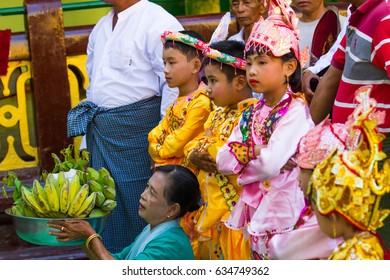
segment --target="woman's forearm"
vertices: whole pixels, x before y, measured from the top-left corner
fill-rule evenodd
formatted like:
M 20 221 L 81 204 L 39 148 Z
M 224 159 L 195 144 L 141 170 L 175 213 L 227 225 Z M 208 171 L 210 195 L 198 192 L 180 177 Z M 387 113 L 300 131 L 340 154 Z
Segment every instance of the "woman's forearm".
M 89 258 L 89 259 L 98 260 L 113 260 L 115 259 L 111 254 L 105 247 L 102 242 L 99 238 L 93 238 L 89 243 L 89 248 L 83 245 L 83 249 L 86 253 Z

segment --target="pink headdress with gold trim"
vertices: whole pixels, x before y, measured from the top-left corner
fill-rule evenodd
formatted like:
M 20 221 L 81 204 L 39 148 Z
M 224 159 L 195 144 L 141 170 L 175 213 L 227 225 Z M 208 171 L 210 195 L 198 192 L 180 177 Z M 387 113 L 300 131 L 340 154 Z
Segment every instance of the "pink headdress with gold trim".
M 307 169 L 314 169 L 316 165 L 322 161 L 332 152 L 336 149 L 337 147 L 339 151 L 343 151 L 345 148 L 345 142 L 348 136 L 348 133 L 346 129 L 344 124 L 332 124 L 329 118 L 326 119 L 309 131 L 309 133 L 301 139 L 298 148 L 298 154 L 297 159 L 299 167 Z
M 294 10 L 290 7 L 291 0 L 269 0 L 269 7 L 268 16 L 265 20 L 261 17 L 259 21 L 254 24 L 250 35 L 246 44 L 245 53 L 253 47 L 260 50 L 264 49 L 271 52 L 273 56 L 280 57 L 288 53 L 292 50 L 294 53 L 296 58 L 300 60 L 299 43 L 298 45 L 299 36 L 297 26 L 298 18 L 297 20 Z
M 316 126 L 305 136 L 300 141 L 298 147 L 298 153 L 297 157 L 298 165 L 302 168 L 309 169 L 313 169 L 333 152 L 336 150 L 341 153 L 345 150 L 356 150 L 361 135 L 361 131 L 355 128 L 355 124 L 354 124 L 361 114 L 371 108 L 376 107 L 376 101 L 368 95 L 372 86 L 361 87 L 355 94 L 355 99 L 358 104 L 350 116 L 345 124 L 336 123 L 332 124 L 328 118 Z M 376 120 L 379 124 L 383 123 L 384 117 L 384 112 L 376 111 L 370 113 L 369 117 Z

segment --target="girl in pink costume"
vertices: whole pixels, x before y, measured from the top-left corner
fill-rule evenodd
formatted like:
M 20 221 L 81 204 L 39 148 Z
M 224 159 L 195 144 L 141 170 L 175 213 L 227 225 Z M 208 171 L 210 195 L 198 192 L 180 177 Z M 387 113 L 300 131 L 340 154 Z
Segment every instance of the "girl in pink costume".
M 301 94 L 295 93 L 299 86 L 301 73 L 299 57 L 298 36 L 296 28 L 296 17 L 288 2 L 280 0 L 270 0 L 267 20 L 262 19 L 254 25 L 252 32 L 246 44 L 247 78 L 254 92 L 261 92 L 262 96 L 256 104 L 249 107 L 242 115 L 239 125 L 235 127 L 228 141 L 219 151 L 217 157 L 217 168 L 221 174 L 239 174 L 237 181 L 243 188 L 242 194 L 226 222 L 226 226 L 233 229 L 243 229 L 250 236 L 253 255 L 254 258 L 268 256 L 269 250 L 268 243 L 273 236 L 290 232 L 294 229 L 305 206 L 304 194 L 299 187 L 298 180 L 299 168 L 295 167 L 283 170 L 289 159 L 293 160 L 299 141 L 314 125 L 311 119 L 306 102 Z

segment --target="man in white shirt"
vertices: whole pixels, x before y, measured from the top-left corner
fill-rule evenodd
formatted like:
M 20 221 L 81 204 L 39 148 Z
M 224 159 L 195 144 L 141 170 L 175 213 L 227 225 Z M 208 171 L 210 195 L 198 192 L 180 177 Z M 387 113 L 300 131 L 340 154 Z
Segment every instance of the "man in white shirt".
M 313 38 L 314 34 L 318 24 L 323 16 L 327 10 L 324 3 L 324 0 L 293 0 L 294 5 L 301 13 L 297 26 L 298 26 L 300 38 L 299 42 L 299 46 L 301 51 L 308 47 L 309 51 L 312 52 Z M 346 18 L 339 16 L 339 26 L 342 25 Z M 329 22 L 329 25 L 337 28 L 337 23 Z M 310 66 L 310 60 L 302 67 L 306 68 Z M 318 56 L 314 59 L 317 60 Z M 328 17 L 327 20 L 331 20 Z M 337 14 L 335 18 L 337 19 Z M 337 9 L 335 12 L 337 13 Z
M 333 55 L 340 45 L 340 43 L 345 34 L 347 25 L 350 17 L 351 16 L 350 5 L 347 10 L 347 17 L 341 23 L 340 33 L 339 33 L 336 41 L 328 52 L 320 57 L 318 61 L 312 66 L 304 70 L 302 74 L 302 90 L 305 95 L 307 101 L 310 103 L 313 97 L 314 92 L 316 85 L 319 82 L 320 78 L 319 74 L 325 71 L 329 66 L 332 59 Z M 312 83 L 310 82 L 316 80 L 314 88 Z
M 147 136 L 150 130 L 157 125 L 168 106 L 177 98 L 177 90 L 168 88 L 163 71 L 162 51 L 163 47 L 160 37 L 165 30 L 176 31 L 183 30 L 181 24 L 171 15 L 160 6 L 145 0 L 103 0 L 114 8 L 96 24 L 89 37 L 87 67 L 90 82 L 87 92 L 87 101 L 81 102 L 68 113 L 68 137 L 86 134 L 87 149 L 90 153 L 90 165 L 97 170 L 103 166 L 109 170 L 115 180 L 117 189 L 117 206 L 109 217 L 103 235 L 103 242 L 110 252 L 118 252 L 133 241 L 147 224 L 138 216 L 139 198 L 151 175 Z
M 309 50 L 311 50 L 312 44 L 312 40 L 315 29 L 319 21 L 326 10 L 326 8 L 324 4 L 324 0 L 293 0 L 293 3 L 297 9 L 301 12 L 301 16 L 299 18 L 298 25 L 300 38 L 299 45 L 301 52 L 305 47 L 309 47 Z

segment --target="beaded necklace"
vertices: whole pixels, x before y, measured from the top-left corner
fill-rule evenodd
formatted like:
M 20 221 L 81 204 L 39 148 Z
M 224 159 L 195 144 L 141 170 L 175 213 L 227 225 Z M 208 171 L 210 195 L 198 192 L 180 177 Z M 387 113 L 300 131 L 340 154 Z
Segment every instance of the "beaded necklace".
M 261 110 L 265 104 L 265 98 L 260 99 L 256 105 L 249 108 L 243 112 L 242 117 L 240 124 L 240 130 L 243 136 L 243 143 L 251 143 L 252 139 L 252 135 L 250 131 L 253 122 L 253 131 L 256 136 L 261 139 L 263 144 L 267 144 L 278 121 L 281 117 L 287 113 L 290 104 L 293 98 L 292 95 L 294 94 L 290 91 L 287 91 L 288 97 L 278 102 L 278 103 L 269 113 L 267 117 L 263 119 L 257 118 L 253 120 L 253 117 L 256 112 Z

